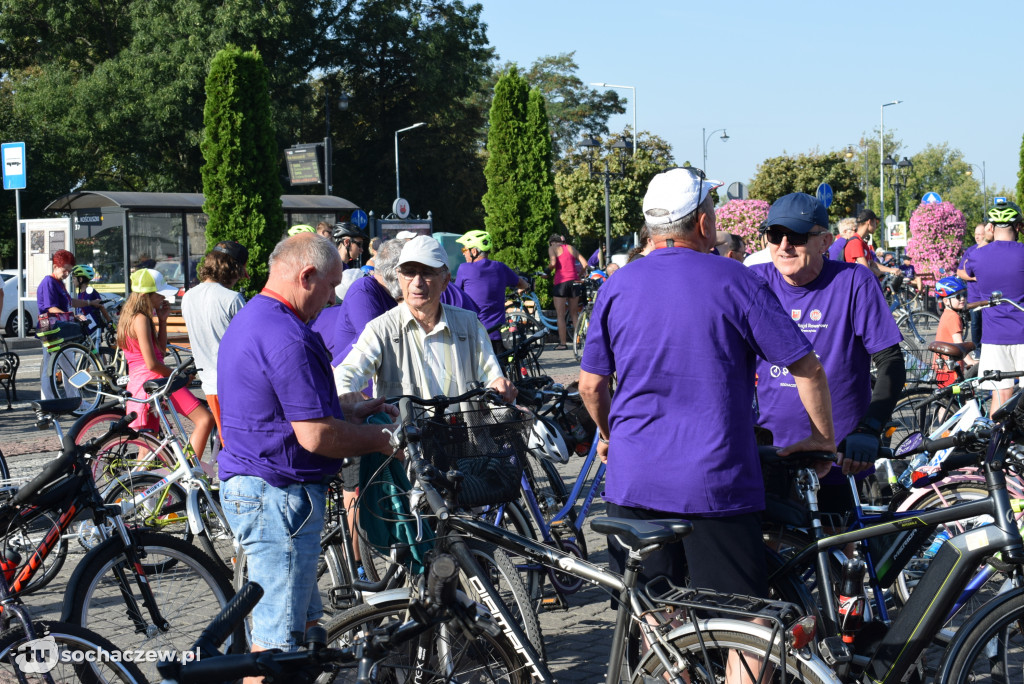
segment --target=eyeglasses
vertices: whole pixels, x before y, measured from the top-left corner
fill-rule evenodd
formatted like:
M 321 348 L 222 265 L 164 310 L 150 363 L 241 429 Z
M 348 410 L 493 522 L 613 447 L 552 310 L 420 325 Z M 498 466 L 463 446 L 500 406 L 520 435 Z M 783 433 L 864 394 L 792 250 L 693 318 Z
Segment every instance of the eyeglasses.
M 430 282 L 434 281 L 441 277 L 446 272 L 442 269 L 421 269 L 423 270 L 399 268 L 398 272 L 399 276 L 410 281 L 414 280 L 417 276 L 422 277 L 425 281 Z
M 801 234 L 774 227 L 762 228 L 762 233 L 772 245 L 780 245 L 784 237 L 791 246 L 799 246 L 806 245 L 809 239 L 814 236 L 825 234 L 828 231 L 817 231 Z

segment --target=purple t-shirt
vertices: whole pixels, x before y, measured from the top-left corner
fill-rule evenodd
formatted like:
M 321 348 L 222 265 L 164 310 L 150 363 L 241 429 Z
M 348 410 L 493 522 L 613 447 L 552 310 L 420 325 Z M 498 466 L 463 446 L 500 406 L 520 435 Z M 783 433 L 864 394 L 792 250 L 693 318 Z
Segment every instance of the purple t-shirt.
M 979 287 L 976 281 L 966 281 L 967 299 L 968 303 L 982 301 Z M 979 248 L 979 244 L 973 244 L 966 249 L 958 265 L 958 270 L 967 270 L 967 265 L 968 261 L 975 253 Z
M 848 241 L 846 238 L 838 237 L 829 248 L 827 253 L 829 260 L 842 262 L 844 260 L 844 256 L 843 252 Z
M 588 266 L 592 268 L 597 268 L 600 263 L 600 247 L 598 247 L 588 260 Z
M 224 481 L 238 474 L 260 477 L 276 488 L 299 482 L 318 482 L 339 472 L 342 460 L 320 456 L 300 447 L 290 422 L 330 417 L 343 418 L 327 350 L 317 335 L 281 302 L 264 295 L 257 295 L 233 317 L 223 337 L 218 357 L 217 393 L 221 409 L 222 432 L 225 445 L 218 456 L 219 478 Z
M 480 309 L 480 319 L 487 330 L 503 322 L 505 312 L 506 288 L 513 287 L 519 283 L 519 276 L 504 263 L 487 259 L 476 262 L 459 265 L 456 285 L 468 294 Z M 494 331 L 488 334 L 493 341 L 501 339 L 500 331 Z
M 104 320 L 98 308 L 90 306 L 76 309 L 78 313 L 89 317 L 93 320 L 93 326 L 98 328 L 104 326 Z M 88 301 L 101 300 L 101 294 L 93 288 L 91 292 L 84 290 L 79 291 L 77 298 L 84 301 Z
M 341 310 L 341 306 L 333 306 L 325 308 L 321 311 L 310 325 L 310 328 L 320 337 L 328 351 L 329 356 L 333 357 L 338 351 L 335 341 L 336 337 L 337 320 Z
M 994 291 L 1001 291 L 1004 299 L 1011 299 L 1024 306 L 1024 243 L 997 240 L 974 252 L 968 261 L 965 269 L 969 275 L 976 277 L 980 293 L 979 300 L 988 300 Z M 1024 344 L 1024 314 L 1008 303 L 983 309 L 982 344 L 1013 345 Z
M 624 268 L 603 284 L 592 314 L 581 369 L 599 375 L 617 374 L 617 384 L 610 410 L 611 443 L 605 499 L 617 504 L 685 514 L 732 515 L 764 509 L 764 492 L 753 428 L 754 372 L 758 355 L 785 367 L 811 352 L 811 347 L 763 281 L 738 262 L 684 248 L 663 248 Z
M 351 285 L 341 305 L 334 330 L 332 365 L 339 365 L 351 349 L 368 322 L 397 306 L 397 302 L 383 286 L 372 275 L 357 280 Z
M 71 297 L 62 281 L 58 280 L 50 274 L 42 279 L 37 289 L 37 304 L 40 315 L 53 306 L 64 312 L 72 312 Z
M 477 314 L 478 318 L 482 321 L 480 308 L 470 296 L 460 288 L 450 283 L 442 293 L 440 299 L 441 303 L 471 311 Z
M 816 280 L 802 287 L 789 285 L 773 264 L 763 264 L 750 267 L 752 272 L 765 279 L 789 316 L 798 326 L 812 345 L 826 372 L 830 390 L 836 442 L 840 441 L 856 428 L 866 413 L 871 398 L 870 355 L 902 342 L 902 336 L 890 312 L 878 281 L 870 271 L 856 264 L 827 260 Z M 788 372 L 779 365 L 761 361 L 758 365 L 758 383 L 757 392 L 760 415 L 758 424 L 772 431 L 776 445 L 785 446 L 810 436 L 809 422 L 798 418 L 805 415 L 796 386 Z

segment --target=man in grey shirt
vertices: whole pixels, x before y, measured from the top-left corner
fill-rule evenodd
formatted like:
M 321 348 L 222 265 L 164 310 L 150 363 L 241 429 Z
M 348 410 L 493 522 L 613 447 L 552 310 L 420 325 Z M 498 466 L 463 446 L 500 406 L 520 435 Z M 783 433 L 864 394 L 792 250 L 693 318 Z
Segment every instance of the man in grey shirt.
M 232 318 L 245 304 L 243 296 L 233 289 L 242 278 L 249 277 L 246 268 L 248 249 L 235 241 L 225 241 L 217 244 L 206 256 L 199 274 L 202 283 L 188 290 L 182 298 L 182 314 L 188 329 L 190 343 L 202 383 L 202 389 L 216 422 L 219 435 L 221 432 L 220 409 L 217 397 L 217 358 L 221 339 Z

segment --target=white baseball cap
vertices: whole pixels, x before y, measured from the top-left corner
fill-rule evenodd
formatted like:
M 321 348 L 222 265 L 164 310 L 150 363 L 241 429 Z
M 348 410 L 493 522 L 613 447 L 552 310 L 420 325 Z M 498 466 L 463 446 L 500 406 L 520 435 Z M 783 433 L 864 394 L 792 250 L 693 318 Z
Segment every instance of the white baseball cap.
M 693 212 L 712 190 L 723 185 L 721 181 L 703 179 L 702 174 L 696 169 L 683 167 L 669 170 L 654 177 L 650 183 L 643 201 L 644 218 L 648 225 L 659 225 L 673 222 Z
M 412 231 L 408 230 L 404 230 L 399 232 L 395 235 L 395 239 L 411 239 L 416 238 L 418 234 Z
M 399 260 L 398 265 L 413 262 L 423 264 L 432 268 L 448 267 L 447 252 L 437 240 L 430 236 L 420 235 L 407 242 L 403 245 Z

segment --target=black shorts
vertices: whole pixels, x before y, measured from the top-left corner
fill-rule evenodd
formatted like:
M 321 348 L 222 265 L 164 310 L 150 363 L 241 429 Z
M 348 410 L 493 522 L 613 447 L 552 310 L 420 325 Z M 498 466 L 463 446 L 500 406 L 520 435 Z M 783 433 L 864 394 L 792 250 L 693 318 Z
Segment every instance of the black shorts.
M 567 281 L 553 286 L 552 293 L 554 297 L 567 298 L 578 297 L 580 293 L 579 291 L 578 284 L 572 281 Z
M 343 485 L 343 490 L 349 492 L 355 492 L 359 486 L 360 466 L 358 459 L 353 459 L 354 462 L 342 468 L 341 474 Z
M 678 586 L 689 586 L 729 593 L 768 597 L 766 552 L 763 540 L 760 513 L 749 513 L 724 517 L 705 517 L 622 506 L 608 502 L 607 516 L 643 520 L 681 518 L 693 522 L 693 531 L 680 542 L 662 548 L 644 559 L 641 581 L 646 582 L 653 577 L 665 576 Z M 613 537 L 609 537 L 610 568 L 621 575 L 625 569 L 626 551 Z

